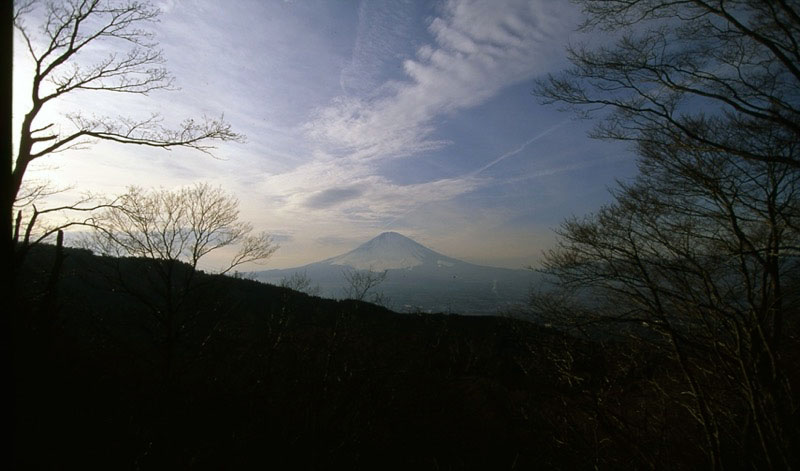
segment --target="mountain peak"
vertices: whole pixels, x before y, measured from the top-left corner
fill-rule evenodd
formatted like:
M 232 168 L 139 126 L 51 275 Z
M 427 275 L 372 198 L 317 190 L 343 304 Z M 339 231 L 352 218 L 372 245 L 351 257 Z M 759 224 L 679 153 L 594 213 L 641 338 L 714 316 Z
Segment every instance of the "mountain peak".
M 331 265 L 344 265 L 363 270 L 407 269 L 435 259 L 449 259 L 405 236 L 396 232 L 384 232 L 361 245 L 354 250 L 345 254 L 328 260 Z
M 397 239 L 402 240 L 404 239 L 409 240 L 413 240 L 396 232 L 392 231 L 388 231 L 380 234 L 371 240 L 380 239 Z
M 405 244 L 422 245 L 410 238 L 397 232 L 392 231 L 388 231 L 382 233 L 366 242 L 361 246 L 374 243 Z

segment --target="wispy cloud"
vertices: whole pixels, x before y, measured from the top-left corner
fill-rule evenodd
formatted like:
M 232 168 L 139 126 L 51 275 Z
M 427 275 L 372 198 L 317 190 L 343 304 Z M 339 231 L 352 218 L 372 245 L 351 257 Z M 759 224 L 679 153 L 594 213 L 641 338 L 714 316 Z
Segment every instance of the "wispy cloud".
M 537 134 L 514 149 L 504 153 L 490 162 L 479 168 L 453 179 L 465 181 L 469 180 L 473 182 L 471 190 L 485 183 L 489 180 L 479 180 L 478 177 L 481 173 L 493 167 L 508 158 L 518 154 L 524 150 L 531 144 L 545 137 L 563 126 L 571 120 L 566 119 Z M 423 200 L 416 205 L 407 209 L 384 224 L 383 229 L 388 229 L 411 213 L 422 209 L 426 204 L 432 202 Z M 554 169 L 553 174 L 572 169 L 578 169 L 582 166 L 570 166 L 569 168 L 565 168 Z M 521 177 L 516 177 L 505 181 L 512 182 L 517 180 Z M 528 179 L 534 177 L 531 175 L 525 175 L 522 179 Z
M 569 16 L 571 10 L 563 8 L 563 2 L 516 0 L 505 2 L 484 2 L 472 0 L 450 0 L 443 5 L 438 16 L 429 20 L 428 32 L 432 41 L 412 50 L 412 56 L 403 59 L 401 51 L 407 48 L 411 4 L 363 3 L 359 11 L 358 34 L 351 62 L 344 67 L 341 76 L 343 94 L 316 110 L 302 129 L 318 150 L 315 159 L 288 172 L 270 177 L 265 184 L 267 191 L 285 191 L 285 213 L 317 211 L 314 217 L 353 221 L 365 227 L 386 228 L 424 205 L 446 201 L 487 184 L 479 174 L 558 128 L 560 123 L 533 137 L 519 148 L 503 155 L 475 171 L 410 185 L 396 184 L 377 174 L 377 166 L 385 159 L 422 154 L 446 147 L 451 142 L 438 136 L 437 120 L 481 104 L 508 86 L 549 70 L 559 55 L 561 35 L 570 27 Z M 398 78 L 379 81 L 392 62 L 403 67 Z
M 306 207 L 314 209 L 323 209 L 351 200 L 360 196 L 363 194 L 363 190 L 357 187 L 351 186 L 344 188 L 332 188 L 321 191 L 308 198 L 305 202 Z
M 376 158 L 428 151 L 446 145 L 447 141 L 434 138 L 436 128 L 433 122 L 435 118 L 480 104 L 507 86 L 548 70 L 560 53 L 555 43 L 569 26 L 562 2 L 517 0 L 506 2 L 482 2 L 471 0 L 451 0 L 445 4 L 442 15 L 433 19 L 428 28 L 434 42 L 418 48 L 414 58 L 402 61 L 405 79 L 384 83 L 382 96 L 344 96 L 319 109 L 305 128 L 309 136 L 340 153 L 348 153 L 362 159 Z
M 388 72 L 406 53 L 408 43 L 412 40 L 416 18 L 416 6 L 411 0 L 375 0 L 362 2 L 358 11 L 358 25 L 351 60 L 343 68 L 340 74 L 340 85 L 344 96 L 374 96 L 389 76 Z
M 331 230 L 341 229 L 344 221 L 356 221 L 368 227 L 378 228 L 386 222 L 416 207 L 422 202 L 445 201 L 479 187 L 479 180 L 471 178 L 459 178 L 443 179 L 411 185 L 400 185 L 374 173 L 371 167 L 357 163 L 349 165 L 342 161 L 328 160 L 313 162 L 301 166 L 292 171 L 267 177 L 263 184 L 259 186 L 259 192 L 282 197 L 283 204 L 279 211 L 282 216 L 297 220 L 327 221 L 332 224 Z

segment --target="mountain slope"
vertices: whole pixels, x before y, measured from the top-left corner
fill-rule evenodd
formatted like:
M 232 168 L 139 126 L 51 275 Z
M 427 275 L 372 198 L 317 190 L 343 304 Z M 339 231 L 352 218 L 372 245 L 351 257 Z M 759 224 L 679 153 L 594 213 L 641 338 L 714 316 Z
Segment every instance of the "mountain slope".
M 537 278 L 536 274 L 528 270 L 516 270 L 476 265 L 449 257 L 434 251 L 398 233 L 385 232 L 347 253 L 318 262 L 295 268 L 255 272 L 250 275 L 256 280 L 276 284 L 296 274 L 302 274 L 321 289 L 321 295 L 329 297 L 342 297 L 347 284 L 344 274 L 348 271 L 356 270 L 387 271 L 386 280 L 376 289 L 390 299 L 390 307 L 398 311 L 453 312 L 468 314 L 480 314 L 504 312 L 525 302 L 530 288 Z

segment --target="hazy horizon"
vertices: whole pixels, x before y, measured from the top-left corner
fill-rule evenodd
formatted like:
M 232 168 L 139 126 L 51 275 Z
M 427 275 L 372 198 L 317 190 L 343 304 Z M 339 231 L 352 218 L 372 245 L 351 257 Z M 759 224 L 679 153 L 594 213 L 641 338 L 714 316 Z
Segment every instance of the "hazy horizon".
M 246 143 L 220 143 L 215 159 L 187 149 L 165 151 L 105 143 L 40 159 L 25 178 L 50 180 L 75 189 L 54 198 L 54 203 L 73 200 L 79 192 L 120 193 L 129 185 L 170 188 L 206 181 L 221 186 L 241 200 L 241 218 L 272 234 L 281 247 L 265 265 L 248 265 L 245 270 L 294 267 L 342 254 L 386 231 L 396 231 L 444 255 L 479 264 L 511 268 L 533 266 L 556 238 L 552 231 L 566 216 L 587 214 L 611 200 L 606 188 L 634 174 L 633 159 L 623 145 L 590 140 L 586 134 L 592 124 L 538 103 L 531 93 L 534 78 L 566 67 L 565 45 L 591 39 L 574 32 L 581 17 L 575 5 L 559 0 L 484 2 L 466 0 L 343 2 L 312 1 L 230 2 L 169 0 L 153 2 L 162 10 L 159 22 L 151 26 L 179 89 L 142 96 L 95 92 L 71 94 L 52 108 L 50 118 L 65 124 L 57 115 L 79 109 L 88 114 L 142 117 L 158 111 L 172 126 L 187 117 L 224 116 L 236 132 L 247 135 Z M 17 32 L 14 45 L 14 123 L 16 130 L 30 102 L 30 60 Z M 82 56 L 88 62 L 128 46 L 108 41 Z M 212 269 L 217 260 L 211 257 L 206 265 Z

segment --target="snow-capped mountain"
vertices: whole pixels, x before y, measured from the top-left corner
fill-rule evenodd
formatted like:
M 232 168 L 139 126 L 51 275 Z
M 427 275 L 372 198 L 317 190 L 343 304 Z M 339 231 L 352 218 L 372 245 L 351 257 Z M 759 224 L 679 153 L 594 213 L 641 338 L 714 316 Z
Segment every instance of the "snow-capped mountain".
M 321 296 L 343 298 L 347 284 L 345 273 L 352 270 L 362 271 L 387 272 L 386 279 L 375 289 L 390 300 L 390 307 L 398 311 L 450 312 L 468 314 L 480 314 L 504 312 L 525 302 L 531 286 L 537 279 L 537 275 L 529 270 L 517 270 L 476 265 L 446 256 L 430 249 L 396 232 L 385 232 L 347 253 L 318 262 L 295 268 L 254 272 L 250 274 L 256 280 L 276 284 L 298 273 L 309 279 L 312 286 L 319 286 Z
M 385 232 L 365 243 L 348 253 L 323 261 L 332 265 L 348 266 L 360 270 L 367 270 L 378 271 L 400 269 L 410 269 L 421 265 L 432 264 L 440 266 L 451 266 L 459 261 L 440 254 L 416 242 L 409 238 L 395 232 Z

